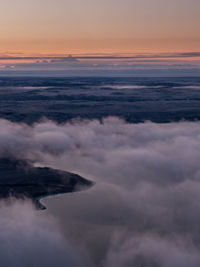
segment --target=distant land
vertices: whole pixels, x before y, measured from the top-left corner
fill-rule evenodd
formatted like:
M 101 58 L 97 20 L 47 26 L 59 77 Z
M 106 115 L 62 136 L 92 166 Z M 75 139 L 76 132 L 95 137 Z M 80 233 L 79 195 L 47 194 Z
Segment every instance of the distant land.
M 90 77 L 84 78 L 76 77 L 67 78 L 43 77 L 5 77 L 0 79 L 0 117 L 11 121 L 20 122 L 31 124 L 45 118 L 61 123 L 77 118 L 86 119 L 101 119 L 108 116 L 116 116 L 124 119 L 128 122 L 133 123 L 143 122 L 149 120 L 158 123 L 163 123 L 184 120 L 194 121 L 200 119 L 200 77 L 187 77 L 151 78 L 131 77 L 127 78 L 119 77 Z

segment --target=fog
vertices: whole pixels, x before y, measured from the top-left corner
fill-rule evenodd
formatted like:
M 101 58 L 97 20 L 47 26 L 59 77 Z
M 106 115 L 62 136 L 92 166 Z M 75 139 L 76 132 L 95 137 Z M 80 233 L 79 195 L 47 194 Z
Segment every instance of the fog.
M 52 267 L 59 266 L 69 266 L 76 267 L 83 266 L 85 265 L 80 263 L 75 254 L 75 250 L 72 249 L 59 231 L 56 220 L 51 216 L 43 216 L 35 210 L 34 206 L 28 201 L 17 201 L 13 199 L 9 201 L 1 201 L 0 208 L 0 250 L 1 266 L 8 267 L 28 266 L 32 267 L 37 266 L 48 266 Z
M 158 124 L 150 122 L 135 124 L 130 124 L 118 118 L 110 117 L 101 121 L 95 120 L 75 120 L 69 123 L 61 124 L 46 120 L 36 123 L 31 126 L 0 120 L 0 155 L 27 159 L 37 166 L 48 166 L 77 173 L 96 182 L 95 186 L 90 190 L 80 193 L 46 199 L 48 211 L 43 213 L 35 211 L 30 204 L 22 203 L 9 205 L 1 204 L 2 218 L 7 218 L 4 227 L 11 226 L 11 233 L 4 231 L 9 246 L 1 250 L 4 256 L 9 250 L 12 256 L 8 259 L 23 259 L 21 251 L 14 253 L 15 246 L 10 246 L 12 240 L 18 240 L 18 234 L 22 232 L 20 240 L 21 247 L 25 246 L 29 232 L 31 237 L 28 241 L 34 255 L 41 255 L 40 251 L 44 251 L 40 264 L 33 261 L 33 266 L 45 265 L 42 261 L 52 257 L 51 246 L 45 247 L 44 243 L 54 244 L 58 251 L 53 259 L 44 266 L 62 266 L 63 261 L 68 266 L 86 266 L 121 267 L 125 266 L 152 267 L 182 267 L 186 266 L 195 267 L 200 265 L 200 228 L 199 224 L 200 216 L 200 167 L 199 163 L 200 153 L 200 123 L 183 121 L 178 123 Z M 16 231 L 12 231 L 15 220 L 17 222 Z M 41 241 L 35 232 L 42 232 Z M 20 266 L 28 266 L 21 261 Z M 55 260 L 60 260 L 59 265 Z M 24 215 L 25 221 L 21 220 Z

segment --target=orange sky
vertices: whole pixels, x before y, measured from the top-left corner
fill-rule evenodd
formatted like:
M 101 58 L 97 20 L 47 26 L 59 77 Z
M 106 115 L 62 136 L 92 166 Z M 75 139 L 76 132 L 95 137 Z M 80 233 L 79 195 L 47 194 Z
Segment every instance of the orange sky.
M 200 21 L 200 0 L 194 0 L 130 0 L 41 0 L 0 0 L 0 52 L 18 52 L 27 54 L 52 53 L 56 54 L 61 53 L 67 53 L 124 52 L 142 53 L 155 52 L 168 52 L 199 51 L 200 43 L 200 33 L 199 29 Z

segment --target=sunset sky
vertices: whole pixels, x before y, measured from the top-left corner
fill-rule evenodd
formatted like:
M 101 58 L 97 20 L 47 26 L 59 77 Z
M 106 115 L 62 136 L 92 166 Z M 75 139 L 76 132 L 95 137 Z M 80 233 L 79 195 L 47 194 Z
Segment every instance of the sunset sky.
M 30 54 L 39 53 L 92 53 L 129 52 L 133 53 L 160 52 L 198 51 L 200 44 L 200 0 L 175 0 L 171 1 L 161 0 L 102 0 L 100 1 L 94 0 L 8 0 L 1 0 L 0 5 L 0 53 L 13 52 L 18 52 Z
M 180 69 L 178 75 L 183 74 L 189 69 L 188 75 L 197 75 L 200 70 L 200 0 L 194 0 L 112 0 L 31 0 L 0 0 L 0 71 L 15 71 L 65 71 L 71 71 L 71 75 L 81 75 L 84 69 L 86 75 L 91 74 L 96 75 L 100 73 L 113 75 L 113 71 L 117 71 L 121 75 L 132 75 L 135 69 L 146 73 L 147 68 L 153 71 L 170 69 L 172 75 L 175 70 Z M 73 60 L 66 58 L 70 54 L 77 59 Z M 89 60 L 82 56 L 91 56 Z M 128 59 L 123 56 L 132 57 Z

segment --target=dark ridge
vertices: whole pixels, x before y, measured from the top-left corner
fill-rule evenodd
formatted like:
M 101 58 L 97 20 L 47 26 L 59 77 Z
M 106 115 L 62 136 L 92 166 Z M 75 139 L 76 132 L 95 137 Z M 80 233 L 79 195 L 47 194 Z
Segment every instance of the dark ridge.
M 21 199 L 25 199 L 26 198 L 31 199 L 38 209 L 45 209 L 45 207 L 40 203 L 40 199 L 47 196 L 59 194 L 64 193 L 69 193 L 83 190 L 88 188 L 92 186 L 93 182 L 83 178 L 79 175 L 68 172 L 53 169 L 49 168 L 34 167 L 32 164 L 22 160 L 6 158 L 0 158 L 0 198 L 4 199 L 6 198 L 13 197 Z

